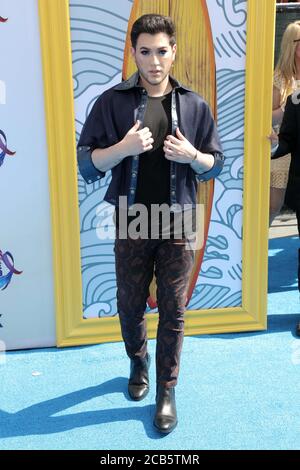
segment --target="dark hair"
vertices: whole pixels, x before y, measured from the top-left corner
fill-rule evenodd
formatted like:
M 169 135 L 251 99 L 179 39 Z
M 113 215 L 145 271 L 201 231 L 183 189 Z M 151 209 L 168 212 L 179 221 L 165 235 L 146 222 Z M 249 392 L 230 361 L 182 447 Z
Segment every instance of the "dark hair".
M 176 42 L 175 34 L 176 32 L 174 23 L 170 17 L 157 14 L 145 14 L 137 19 L 134 23 L 131 30 L 131 39 L 132 47 L 136 48 L 137 41 L 140 34 L 145 33 L 151 34 L 164 33 L 168 35 L 170 39 L 170 45 L 173 46 Z

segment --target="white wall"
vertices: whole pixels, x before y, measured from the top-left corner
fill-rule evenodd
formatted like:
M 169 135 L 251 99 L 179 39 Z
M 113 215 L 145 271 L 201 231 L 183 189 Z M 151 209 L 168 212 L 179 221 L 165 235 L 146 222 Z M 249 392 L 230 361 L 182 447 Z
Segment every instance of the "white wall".
M 0 128 L 7 138 L 7 148 L 17 153 L 13 156 L 5 156 L 3 163 L 0 167 L 0 249 L 3 253 L 9 251 L 14 258 L 14 267 L 23 273 L 19 275 L 13 275 L 10 283 L 5 290 L 0 290 L 0 340 L 4 341 L 7 349 L 25 348 L 56 345 L 53 282 L 52 252 L 47 153 L 40 40 L 37 0 L 0 0 L 0 16 L 8 19 L 6 23 L 0 22 L 0 56 L 1 60 L 0 77 L 2 93 L 0 99 Z M 8 270 L 2 261 L 2 275 L 6 274 Z

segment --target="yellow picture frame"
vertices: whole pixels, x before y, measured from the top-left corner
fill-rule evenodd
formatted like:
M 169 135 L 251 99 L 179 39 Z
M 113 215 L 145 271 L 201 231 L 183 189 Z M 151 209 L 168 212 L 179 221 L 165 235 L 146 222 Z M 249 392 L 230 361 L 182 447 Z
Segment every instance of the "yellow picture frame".
M 53 259 L 57 333 L 57 347 L 117 341 L 122 340 L 118 317 L 83 319 L 82 306 L 82 292 L 77 172 L 71 47 L 69 8 L 69 0 L 39 0 L 39 11 L 44 87 L 52 219 Z M 266 137 L 270 131 L 271 122 L 274 43 L 276 0 L 248 0 L 247 26 L 244 165 L 243 233 L 242 252 L 243 271 L 242 282 L 242 306 L 186 312 L 185 335 L 251 331 L 266 329 L 267 305 L 268 239 L 269 201 L 270 145 Z M 147 314 L 148 332 L 149 339 L 156 336 L 157 314 Z

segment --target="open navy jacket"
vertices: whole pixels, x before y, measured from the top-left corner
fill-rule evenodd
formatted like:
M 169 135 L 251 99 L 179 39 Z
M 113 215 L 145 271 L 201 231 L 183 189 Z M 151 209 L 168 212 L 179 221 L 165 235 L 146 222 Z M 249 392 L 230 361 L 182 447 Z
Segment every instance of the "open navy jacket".
M 172 131 L 173 135 L 178 126 L 183 134 L 195 148 L 202 152 L 214 155 L 215 161 L 211 170 L 203 173 L 198 173 L 192 168 L 192 164 L 183 164 L 171 161 L 170 168 L 170 206 L 184 208 L 185 204 L 196 206 L 197 181 L 206 181 L 217 176 L 223 168 L 224 158 L 215 123 L 208 105 L 201 96 L 185 87 L 172 77 L 169 78 L 173 87 L 172 96 Z M 83 127 L 77 149 L 77 155 L 80 173 L 87 183 L 92 183 L 105 176 L 104 172 L 98 170 L 94 165 L 91 158 L 92 151 L 97 148 L 106 148 L 120 142 L 138 119 L 143 122 L 148 96 L 146 90 L 138 84 L 139 75 L 137 71 L 127 80 L 105 91 L 96 101 Z M 127 196 L 128 207 L 132 206 L 135 201 L 139 163 L 139 155 L 133 155 L 123 159 L 123 161 L 111 169 L 112 178 L 104 199 L 114 205 L 118 205 L 119 196 Z

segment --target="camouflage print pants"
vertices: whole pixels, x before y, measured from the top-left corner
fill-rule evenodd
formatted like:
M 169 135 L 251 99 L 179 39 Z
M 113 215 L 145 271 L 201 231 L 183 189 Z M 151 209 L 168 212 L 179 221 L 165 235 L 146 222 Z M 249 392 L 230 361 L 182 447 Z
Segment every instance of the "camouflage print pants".
M 147 337 L 145 313 L 147 298 L 149 294 L 149 288 L 154 272 L 157 280 L 157 300 L 159 315 L 156 350 L 156 366 L 157 382 L 169 387 L 176 386 L 179 371 L 180 357 L 184 334 L 184 314 L 189 280 L 194 260 L 194 251 L 187 249 L 185 240 L 171 239 L 115 239 L 115 251 L 117 286 L 117 304 L 122 334 L 128 358 L 145 357 L 147 350 Z

